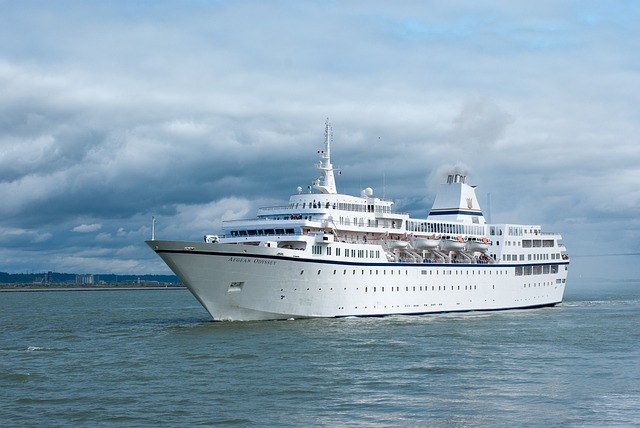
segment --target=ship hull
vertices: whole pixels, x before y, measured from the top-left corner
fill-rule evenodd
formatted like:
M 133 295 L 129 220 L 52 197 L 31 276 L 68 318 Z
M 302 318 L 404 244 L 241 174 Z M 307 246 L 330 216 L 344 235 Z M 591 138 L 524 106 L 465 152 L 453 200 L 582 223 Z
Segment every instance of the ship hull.
M 215 320 L 268 320 L 298 318 L 367 316 L 517 309 L 550 306 L 560 303 L 563 298 L 568 262 L 558 261 L 554 273 L 532 276 L 516 276 L 516 267 L 523 264 L 466 264 L 364 263 L 305 257 L 297 251 L 246 245 L 153 240 L 146 242 L 168 265 Z

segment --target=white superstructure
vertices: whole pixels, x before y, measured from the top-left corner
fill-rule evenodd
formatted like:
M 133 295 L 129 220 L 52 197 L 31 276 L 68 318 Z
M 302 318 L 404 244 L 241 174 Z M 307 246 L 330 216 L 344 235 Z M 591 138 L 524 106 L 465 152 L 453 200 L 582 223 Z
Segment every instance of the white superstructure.
M 410 218 L 408 214 L 393 211 L 391 200 L 375 197 L 372 188 L 364 189 L 359 197 L 337 193 L 330 153 L 332 130 L 327 120 L 323 149 L 318 151 L 320 160 L 317 167 L 321 174 L 303 194 L 301 187 L 290 199 L 287 206 L 260 208 L 256 219 L 225 221 L 223 235 L 206 235 L 203 242 L 151 240 L 146 242 L 179 277 L 215 320 L 259 320 L 316 317 L 371 316 L 542 307 L 562 302 L 568 270 L 569 259 L 559 234 L 543 233 L 540 225 L 487 224 L 479 205 L 474 188 L 465 183 L 464 175 L 451 174 L 439 189 L 431 211 L 426 219 Z

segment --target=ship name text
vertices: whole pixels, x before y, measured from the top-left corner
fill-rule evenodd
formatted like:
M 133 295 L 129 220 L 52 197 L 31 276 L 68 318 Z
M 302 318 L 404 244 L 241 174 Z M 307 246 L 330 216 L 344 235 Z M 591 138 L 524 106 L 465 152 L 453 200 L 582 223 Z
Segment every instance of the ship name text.
M 254 264 L 269 265 L 275 265 L 277 261 L 273 260 L 253 259 L 237 257 L 230 257 L 228 261 L 230 262 L 239 263 L 249 263 L 253 261 Z

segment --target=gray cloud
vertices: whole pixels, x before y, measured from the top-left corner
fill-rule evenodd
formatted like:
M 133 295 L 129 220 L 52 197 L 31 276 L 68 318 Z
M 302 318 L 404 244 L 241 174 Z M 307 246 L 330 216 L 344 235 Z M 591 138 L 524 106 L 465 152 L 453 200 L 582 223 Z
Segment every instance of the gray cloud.
M 613 251 L 637 252 L 640 154 L 637 149 L 639 97 L 637 7 L 630 3 L 613 8 L 593 4 L 577 6 L 570 2 L 539 2 L 531 5 L 455 2 L 437 6 L 414 2 L 325 3 L 203 2 L 166 3 L 122 2 L 92 4 L 70 1 L 9 3 L 0 18 L 0 242 L 0 271 L 44 270 L 138 273 L 167 272 L 142 242 L 150 236 L 150 217 L 157 216 L 159 236 L 192 239 L 219 230 L 223 218 L 250 216 L 258 206 L 283 203 L 297 186 L 306 186 L 315 176 L 315 151 L 322 144 L 324 119 L 329 115 L 334 125 L 334 162 L 343 172 L 338 178 L 339 190 L 355 193 L 370 185 L 378 195 L 396 198 L 399 209 L 422 215 L 429 209 L 435 186 L 450 168 L 463 168 L 478 187 L 481 201 L 491 192 L 493 220 L 549 224 L 563 232 L 572 252 Z M 623 244 L 610 242 L 591 226 L 607 224 L 625 237 Z

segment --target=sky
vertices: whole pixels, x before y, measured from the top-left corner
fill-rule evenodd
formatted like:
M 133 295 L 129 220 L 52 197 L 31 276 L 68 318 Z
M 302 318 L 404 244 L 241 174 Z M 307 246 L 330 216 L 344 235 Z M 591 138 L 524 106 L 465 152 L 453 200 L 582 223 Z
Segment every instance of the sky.
M 0 0 L 0 272 L 21 273 L 52 271 L 74 273 L 164 274 L 171 272 L 143 242 L 151 237 L 151 217 L 156 216 L 156 239 L 201 240 L 204 233 L 220 233 L 223 220 L 252 217 L 260 206 L 285 205 L 298 186 L 305 188 L 319 174 L 315 168 L 327 116 L 333 125 L 332 162 L 342 172 L 337 178 L 338 192 L 356 194 L 370 186 L 376 195 L 395 199 L 395 208 L 424 218 L 434 200 L 436 187 L 449 170 L 464 171 L 493 222 L 540 224 L 545 231 L 562 233 L 577 278 L 639 279 L 640 273 L 640 1 L 446 1 L 161 1 L 24 1 Z

